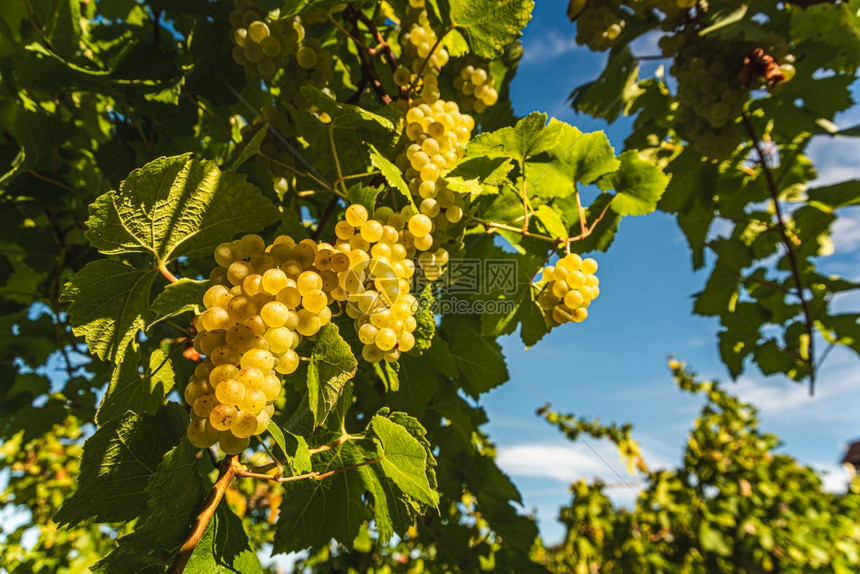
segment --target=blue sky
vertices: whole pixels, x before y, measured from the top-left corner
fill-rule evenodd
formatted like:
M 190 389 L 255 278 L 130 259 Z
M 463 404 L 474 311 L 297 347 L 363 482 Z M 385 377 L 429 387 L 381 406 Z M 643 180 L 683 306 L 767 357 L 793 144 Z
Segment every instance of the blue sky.
M 515 335 L 502 340 L 512 380 L 481 398 L 491 421 L 486 428 L 499 447 L 499 465 L 514 478 L 524 497 L 526 511 L 536 510 L 544 539 L 554 543 L 564 531 L 556 519 L 559 506 L 568 502 L 567 484 L 580 477 L 601 477 L 609 483 L 619 482 L 615 472 L 630 480 L 612 445 L 599 441 L 572 443 L 534 414 L 546 399 L 561 413 L 569 412 L 610 421 L 635 423 L 634 433 L 652 466 L 675 466 L 679 461 L 686 434 L 702 402 L 677 390 L 666 367 L 666 356 L 673 353 L 705 377 L 731 380 L 719 359 L 716 336 L 718 321 L 692 315 L 691 295 L 702 289 L 709 271 L 692 272 L 687 244 L 672 217 L 657 212 L 649 216 L 625 218 L 609 253 L 598 254 L 601 293 L 585 323 L 559 327 L 528 351 Z M 860 405 L 860 370 L 857 356 L 839 348 L 830 355 L 820 373 L 815 397 L 809 397 L 807 387 L 779 377 L 765 378 L 753 368 L 728 389 L 760 407 L 763 429 L 783 437 L 785 451 L 828 473 L 825 484 L 834 489 L 844 488 L 845 476 L 838 464 L 847 441 L 858 437 L 857 409 L 845 405 Z M 618 151 L 631 123 L 623 119 L 612 125 L 574 112 L 566 100 L 574 86 L 598 77 L 606 57 L 574 44 L 575 29 L 564 16 L 567 1 L 541 0 L 523 38 L 525 54 L 510 91 L 518 116 L 538 109 L 587 131 L 604 129 Z M 860 176 L 860 148 L 854 140 L 824 138 L 814 142 L 809 151 L 819 168 L 821 184 Z M 859 280 L 860 212 L 854 211 L 835 227 L 836 253 L 822 268 Z M 860 123 L 860 111 L 856 107 L 836 119 L 841 127 Z M 631 502 L 635 494 L 628 487 L 612 490 L 619 502 Z M 647 40 L 636 48 L 639 55 L 658 53 Z M 858 298 L 837 303 L 842 309 L 857 308 Z M 642 76 L 652 75 L 656 65 L 643 66 Z M 537 391 L 539 398 L 519 379 L 518 375 Z

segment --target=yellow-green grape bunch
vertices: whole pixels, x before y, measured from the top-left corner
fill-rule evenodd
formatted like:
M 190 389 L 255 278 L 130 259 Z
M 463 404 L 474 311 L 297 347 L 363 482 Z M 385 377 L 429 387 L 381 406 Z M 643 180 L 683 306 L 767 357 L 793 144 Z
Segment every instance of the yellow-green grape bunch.
M 328 49 L 324 48 L 319 38 L 307 37 L 302 31 L 302 38 L 297 46 L 295 57 L 291 59 L 285 70 L 282 95 L 286 101 L 292 103 L 301 109 L 307 110 L 311 108 L 311 103 L 300 93 L 299 88 L 303 85 L 310 85 L 322 90 L 327 87 L 333 76 L 333 55 Z
M 397 166 L 403 171 L 420 213 L 432 220 L 433 228 L 443 230 L 462 219 L 464 214 L 464 195 L 452 192 L 441 177 L 442 170 L 452 168 L 458 161 L 462 152 L 462 145 L 469 141 L 475 125 L 474 119 L 468 114 L 461 113 L 456 102 L 438 100 L 431 104 L 414 102 L 405 115 L 406 125 L 405 133 L 411 142 L 396 159 Z M 419 250 L 429 250 L 429 246 L 418 246 Z
M 430 25 L 424 0 L 409 0 L 406 13 L 401 24 L 401 32 L 399 39 L 401 50 L 401 65 L 394 75 L 395 82 L 400 86 L 412 85 L 417 78 L 417 74 L 421 73 L 421 99 L 428 103 L 433 103 L 439 96 L 437 77 L 441 68 L 449 62 L 449 53 L 438 41 L 438 36 Z
M 598 266 L 597 262 L 591 258 L 582 259 L 578 254 L 568 254 L 557 262 L 556 266 L 547 266 L 542 271 L 542 277 L 547 286 L 538 297 L 538 303 L 544 311 L 547 324 L 552 327 L 569 322 L 579 323 L 587 319 L 590 303 L 599 296 L 599 281 L 595 274 Z
M 288 61 L 287 48 L 290 41 L 290 27 L 286 21 L 273 20 L 259 13 L 253 0 L 234 0 L 235 9 L 230 12 L 229 19 L 231 26 L 231 39 L 234 45 L 232 55 L 235 62 L 245 67 L 246 72 L 249 76 L 262 78 L 268 81 L 273 80 L 278 71 L 284 68 Z
M 348 301 L 346 312 L 353 320 L 358 339 L 364 344 L 362 355 L 368 362 L 397 361 L 401 353 L 414 348 L 415 340 L 413 333 L 417 325 L 414 315 L 418 302 L 410 292 L 410 284 L 415 268 L 411 258 L 415 251 L 415 245 L 425 240 L 432 225 L 428 218 L 415 214 L 410 205 L 398 212 L 388 207 L 379 207 L 371 216 L 363 206 L 354 204 L 347 208 L 344 219 L 335 224 L 336 239 L 331 263 L 338 273 L 335 299 Z
M 453 69 L 455 75 L 453 85 L 459 97 L 461 108 L 465 111 L 473 111 L 481 113 L 498 102 L 499 95 L 496 89 L 486 61 L 476 57 L 467 57 L 457 62 Z
M 606 50 L 612 46 L 620 35 L 625 25 L 625 21 L 620 12 L 616 11 L 615 2 L 593 1 L 585 3 L 575 17 L 577 30 L 576 42 L 581 45 L 586 45 L 593 50 L 598 51 Z
M 234 242 L 218 245 L 214 254 L 217 266 L 210 275 L 211 286 L 203 296 L 203 305 L 207 309 L 198 316 L 194 348 L 207 359 L 197 366 L 194 377 L 185 390 L 185 399 L 192 408 L 194 419 L 188 428 L 188 437 L 195 446 L 206 448 L 217 442 L 227 454 L 236 454 L 247 448 L 251 436 L 262 433 L 267 427 L 273 403 L 281 391 L 280 375 L 292 373 L 298 367 L 299 357 L 295 350 L 304 337 L 311 337 L 330 321 L 329 297 L 323 290 L 323 277 L 314 266 L 318 248 L 314 241 L 307 240 L 297 243 L 287 235 L 279 236 L 268 248 L 261 236 L 250 234 Z

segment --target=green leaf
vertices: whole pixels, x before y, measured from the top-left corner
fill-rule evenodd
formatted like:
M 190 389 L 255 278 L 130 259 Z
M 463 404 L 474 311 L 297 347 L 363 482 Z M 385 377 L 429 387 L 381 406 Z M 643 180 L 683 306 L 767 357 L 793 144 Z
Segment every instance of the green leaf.
M 80 466 L 81 472 L 78 482 L 78 488 L 59 510 L 54 518 L 59 524 L 73 526 L 85 520 L 92 518 L 100 522 L 118 522 L 135 519 L 146 509 L 150 494 L 146 488 L 150 479 L 156 472 L 164 454 L 177 445 L 184 434 L 188 416 L 179 405 L 174 403 L 161 408 L 156 415 L 128 413 L 122 418 L 111 420 L 100 427 L 85 443 Z
M 156 298 L 149 309 L 154 316 L 146 329 L 150 329 L 156 324 L 164 320 L 188 311 L 199 313 L 203 310 L 202 300 L 205 293 L 211 285 L 208 280 L 199 281 L 183 278 L 176 283 L 169 284 Z
M 482 156 L 466 157 L 444 175 L 448 188 L 453 191 L 475 195 L 494 193 L 498 193 L 498 186 L 502 185 L 506 180 L 509 172 L 513 169 L 514 165 L 509 158 L 501 157 L 490 157 Z
M 629 48 L 624 49 L 610 54 L 609 62 L 597 80 L 577 87 L 570 95 L 573 108 L 577 110 L 605 120 L 610 124 L 614 122 L 631 101 L 635 99 L 639 89 L 636 85 L 638 78 L 639 65 Z
M 208 255 L 220 243 L 241 232 L 256 231 L 277 220 L 277 211 L 259 189 L 247 182 L 244 174 L 221 171 L 213 161 L 195 159 L 189 154 L 157 159 L 131 173 L 117 191 L 111 191 L 99 197 L 90 207 L 89 230 L 86 234 L 92 244 L 105 254 L 131 253 L 140 252 L 153 255 L 159 263 L 166 264 L 180 256 Z
M 386 475 L 406 494 L 420 501 L 430 505 L 437 505 L 439 501 L 439 494 L 432 489 L 427 479 L 427 454 L 423 446 L 403 427 L 382 416 L 376 415 L 371 419 L 371 426 L 376 436 L 377 452 L 381 460 L 380 464 Z
M 317 335 L 315 347 L 311 355 L 307 378 L 310 406 L 314 416 L 314 426 L 322 425 L 337 401 L 345 384 L 354 377 L 357 370 L 357 362 L 348 344 L 340 335 L 336 325 L 331 323 L 321 328 Z
M 415 344 L 411 353 L 417 355 L 422 353 L 429 348 L 434 337 L 436 329 L 436 318 L 434 312 L 434 307 L 435 301 L 433 295 L 433 290 L 431 285 L 428 281 L 423 290 L 418 296 L 419 307 L 413 316 L 416 321 L 416 327 L 413 332 Z
M 438 376 L 436 372 L 438 365 L 431 358 L 432 351 L 428 350 L 424 355 L 414 356 L 409 353 L 403 355 L 399 360 L 400 368 L 398 373 L 399 387 L 397 391 L 386 395 L 386 403 L 395 409 L 404 411 L 416 417 L 421 417 L 425 411 L 432 397 L 438 389 Z M 438 336 L 433 339 L 434 343 L 439 340 L 444 345 L 443 340 Z
M 237 171 L 245 162 L 259 154 L 264 140 L 268 132 L 268 126 L 264 123 L 245 145 L 242 150 L 230 166 L 228 171 Z
M 831 213 L 835 210 L 843 207 L 860 204 L 860 180 L 855 179 L 826 186 L 811 188 L 807 192 L 810 206 L 815 207 L 827 213 Z
M 222 500 L 212 518 L 184 570 L 185 574 L 209 574 L 234 572 L 238 574 L 262 574 L 263 570 L 258 557 L 251 546 L 241 520 L 229 507 L 226 501 Z
M 141 352 L 133 347 L 124 357 L 122 363 L 116 367 L 96 415 L 96 421 L 101 424 L 123 416 L 128 410 L 139 415 L 146 413 L 154 414 L 163 403 L 165 396 L 174 388 L 174 373 L 171 363 L 160 349 L 154 350 L 149 359 L 149 365 L 143 374 L 139 372 Z
M 498 157 L 510 157 L 521 163 L 530 158 L 552 149 L 557 144 L 562 132 L 560 124 L 556 123 L 547 125 L 547 115 L 542 113 L 534 112 L 517 122 L 515 126 L 502 128 L 492 132 L 480 134 L 471 141 L 467 149 L 469 157 L 481 156 Z
M 540 205 L 533 215 L 540 221 L 545 230 L 551 237 L 568 239 L 567 227 L 559 214 L 548 205 Z
M 371 144 L 368 145 L 371 164 L 379 170 L 389 185 L 400 192 L 400 196 L 408 201 L 417 210 L 414 200 L 401 171 L 394 163 L 384 156 Z
M 364 206 L 371 215 L 375 209 L 376 199 L 380 192 L 380 189 L 370 186 L 359 184 L 355 184 L 348 189 L 347 198 L 350 204 L 356 204 Z
M 366 488 L 359 473 L 351 471 L 337 473 L 322 480 L 301 480 L 284 483 L 284 499 L 290 503 L 281 506 L 272 551 L 277 553 L 299 551 L 309 547 L 320 548 L 329 544 L 332 539 L 344 544 L 350 544 L 357 535 L 362 524 L 370 515 L 361 498 Z M 326 473 L 373 459 L 370 453 L 352 443 L 347 443 L 338 448 L 320 453 L 313 457 L 315 472 Z
M 452 24 L 467 38 L 473 53 L 481 57 L 491 59 L 503 54 L 503 49 L 521 36 L 521 32 L 530 19 L 534 4 L 533 0 L 450 0 L 450 16 Z
M 720 532 L 714 529 L 705 521 L 700 524 L 698 534 L 702 549 L 709 552 L 713 551 L 722 556 L 729 556 L 732 552 L 730 544 L 726 541 L 726 537 Z
M 448 315 L 443 318 L 442 329 L 456 367 L 460 374 L 462 386 L 469 395 L 476 398 L 481 394 L 505 382 L 508 378 L 508 371 L 501 352 L 501 347 L 493 340 L 489 340 L 481 336 L 479 318 L 462 315 Z
M 603 131 L 584 134 L 579 129 L 554 119 L 549 124 L 558 126 L 560 136 L 558 142 L 553 149 L 549 150 L 549 159 L 541 162 L 533 162 L 540 177 L 533 180 L 528 190 L 529 194 L 548 199 L 568 197 L 577 189 L 576 183 L 587 185 L 592 183 L 602 176 L 617 170 L 620 164 L 608 139 Z
M 158 272 L 154 270 L 139 270 L 119 261 L 103 259 L 91 262 L 75 275 L 62 291 L 61 300 L 71 303 L 68 311 L 74 334 L 79 337 L 84 337 L 91 352 L 103 360 L 119 363 L 138 332 L 146 328 L 151 287 Z
M 602 190 L 614 189 L 616 194 L 611 203 L 612 209 L 620 215 L 643 215 L 653 212 L 666 188 L 668 179 L 659 168 L 647 161 L 641 159 L 636 150 L 630 150 L 619 155 L 621 165 L 617 171 L 602 178 L 598 181 L 598 185 Z
M 93 574 L 118 574 L 130 572 L 164 572 L 185 539 L 204 501 L 205 489 L 197 468 L 197 450 L 183 437 L 180 443 L 164 456 L 156 472 L 149 481 L 146 490 L 149 499 L 146 511 L 139 519 L 133 532 L 119 539 L 117 548 L 93 566 Z
M 396 392 L 399 388 L 399 362 L 390 363 L 386 361 L 375 362 L 372 366 L 373 369 L 383 384 L 386 392 Z

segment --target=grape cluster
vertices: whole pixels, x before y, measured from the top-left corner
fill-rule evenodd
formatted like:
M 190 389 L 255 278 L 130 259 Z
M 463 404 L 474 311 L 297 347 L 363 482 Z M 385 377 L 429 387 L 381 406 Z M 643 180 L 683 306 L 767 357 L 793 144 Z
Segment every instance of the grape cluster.
M 284 68 L 288 61 L 288 53 L 291 46 L 295 46 L 297 34 L 292 28 L 289 21 L 272 20 L 258 12 L 254 0 L 234 0 L 235 9 L 230 12 L 229 19 L 232 28 L 231 36 L 234 46 L 232 53 L 234 61 L 245 68 L 247 74 L 252 77 L 260 77 L 268 81 L 272 81 L 280 69 Z
M 455 62 L 452 70 L 455 75 L 453 85 L 459 97 L 461 108 L 465 111 L 474 111 L 479 114 L 497 103 L 499 96 L 495 88 L 493 79 L 486 61 L 474 56 L 469 56 Z
M 547 266 L 542 271 L 542 277 L 547 286 L 538 297 L 538 303 L 545 312 L 546 322 L 552 327 L 569 322 L 579 323 L 587 319 L 590 303 L 599 296 L 599 281 L 595 274 L 598 266 L 596 261 L 591 258 L 582 259 L 578 254 L 568 254 L 557 262 L 556 266 Z
M 441 176 L 442 171 L 454 167 L 461 156 L 461 145 L 469 141 L 475 122 L 471 116 L 460 112 L 456 102 L 439 100 L 429 104 L 415 100 L 405 115 L 406 126 L 405 131 L 410 143 L 396 159 L 397 166 L 403 171 L 411 192 L 419 206 L 419 212 L 432 220 L 434 229 L 445 229 L 463 219 L 465 203 L 463 194 L 458 194 L 447 188 L 447 184 Z
M 268 248 L 261 236 L 250 234 L 234 242 L 221 244 L 215 250 L 216 267 L 210 275 L 211 286 L 204 295 L 203 304 L 207 309 L 198 316 L 194 348 L 207 359 L 197 366 L 194 377 L 185 390 L 185 399 L 192 407 L 195 417 L 188 429 L 189 438 L 195 446 L 208 447 L 217 441 L 226 453 L 235 454 L 247 447 L 250 436 L 264 432 L 272 411 L 271 405 L 282 389 L 278 374 L 290 374 L 298 367 L 299 357 L 295 350 L 304 337 L 313 337 L 331 318 L 329 295 L 323 289 L 325 279 L 331 284 L 332 277 L 317 269 L 318 250 L 315 242 L 307 240 L 297 243 L 287 235 L 279 236 Z
M 430 101 L 439 97 L 437 78 L 440 68 L 446 65 L 449 60 L 449 54 L 445 48 L 437 44 L 438 36 L 430 25 L 424 0 L 409 0 L 405 15 L 401 24 L 401 33 L 399 37 L 401 52 L 400 60 L 401 66 L 395 73 L 394 79 L 399 86 L 411 85 L 416 79 L 418 73 L 422 74 L 422 82 L 424 86 L 422 93 Z
M 587 46 L 593 50 L 598 51 L 606 50 L 613 46 L 623 30 L 626 22 L 622 14 L 618 11 L 616 2 L 592 2 L 587 2 L 570 17 L 576 20 L 576 40 L 578 44 Z M 573 13 L 569 5 L 568 14 Z

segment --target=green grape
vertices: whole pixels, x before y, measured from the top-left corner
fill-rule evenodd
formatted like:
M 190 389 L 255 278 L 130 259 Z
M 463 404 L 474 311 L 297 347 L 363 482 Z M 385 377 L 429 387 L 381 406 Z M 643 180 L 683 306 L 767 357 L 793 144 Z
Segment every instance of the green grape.
M 259 389 L 248 389 L 246 392 L 244 397 L 238 406 L 241 411 L 247 411 L 255 414 L 260 412 L 265 406 L 268 399 L 265 393 Z
M 259 387 L 264 393 L 266 395 L 267 401 L 274 401 L 280 394 L 282 387 L 280 379 L 275 375 L 266 375 L 263 379 Z
M 299 293 L 303 296 L 307 295 L 309 292 L 314 291 L 321 290 L 322 286 L 322 279 L 320 275 L 314 271 L 303 271 L 298 277 L 296 282 Z
M 207 448 L 214 445 L 218 440 L 218 432 L 210 423 L 208 418 L 194 418 L 189 424 L 187 428 L 187 436 L 192 445 L 198 448 Z
M 359 204 L 352 204 L 346 209 L 345 216 L 346 222 L 353 227 L 360 227 L 368 218 L 368 213 L 366 208 Z
M 322 326 L 320 318 L 317 314 L 305 309 L 298 310 L 298 317 L 299 321 L 296 329 L 302 336 L 311 336 L 316 334 Z
M 302 305 L 309 313 L 318 314 L 327 306 L 327 297 L 324 291 L 320 289 L 316 289 L 307 292 L 302 298 Z
M 293 372 L 298 368 L 299 362 L 299 356 L 291 349 L 287 349 L 281 356 L 275 366 L 276 371 L 281 374 L 289 374 Z
M 221 404 L 228 405 L 237 405 L 242 401 L 246 393 L 245 387 L 242 383 L 235 379 L 226 379 L 218 383 L 215 389 L 215 396 Z
M 234 455 L 242 453 L 250 445 L 250 439 L 237 437 L 231 432 L 226 429 L 222 432 L 219 432 L 219 446 L 224 453 L 230 455 Z
M 209 415 L 209 420 L 213 428 L 220 431 L 227 430 L 230 428 L 238 412 L 235 406 L 223 404 L 219 404 L 214 407 Z
M 196 416 L 201 417 L 208 417 L 214 408 L 214 407 L 218 405 L 218 401 L 214 393 L 198 396 L 195 400 L 192 408 Z
M 375 341 L 376 346 L 382 351 L 387 351 L 393 349 L 397 343 L 397 334 L 391 328 L 382 328 L 377 333 Z
M 268 427 L 270 419 L 270 414 L 264 410 L 256 414 L 257 426 L 253 434 L 258 435 L 262 434 Z
M 248 367 L 255 367 L 265 373 L 273 369 L 275 359 L 269 351 L 262 349 L 252 349 L 247 351 L 242 355 L 240 364 L 243 368 Z
M 235 375 L 235 379 L 239 381 L 247 389 L 259 389 L 263 383 L 264 375 L 263 371 L 255 367 L 244 367 Z

